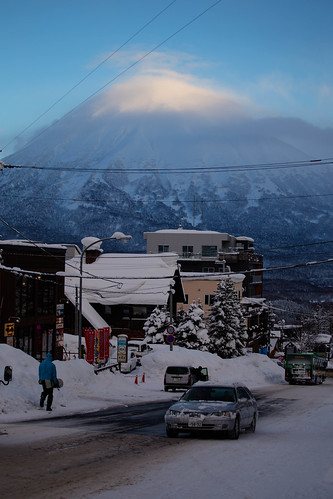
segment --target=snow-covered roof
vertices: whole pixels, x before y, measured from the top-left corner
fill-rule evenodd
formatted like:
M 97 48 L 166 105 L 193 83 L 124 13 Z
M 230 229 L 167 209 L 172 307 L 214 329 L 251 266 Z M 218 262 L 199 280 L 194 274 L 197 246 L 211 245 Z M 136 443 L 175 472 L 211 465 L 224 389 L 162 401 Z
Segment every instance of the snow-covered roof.
M 265 304 L 266 298 L 243 297 L 241 301 L 242 304 L 247 305 L 251 305 L 256 306 Z
M 28 240 L 12 239 L 14 240 L 0 240 L 0 244 L 1 246 L 5 245 L 12 246 L 23 246 L 36 247 L 52 249 L 61 249 L 66 250 L 66 246 L 61 244 L 49 244 L 41 242 L 37 242 Z
M 318 334 L 315 338 L 315 342 L 318 343 L 330 343 L 332 340 L 332 336 L 328 334 Z
M 94 263 L 85 264 L 85 256 L 83 257 L 82 302 L 82 313 L 96 327 L 107 327 L 106 323 L 102 324 L 98 315 L 89 303 L 95 303 L 110 305 L 126 304 L 131 305 L 167 305 L 170 288 L 174 283 L 174 276 L 177 269 L 177 261 L 178 255 L 174 253 L 146 254 L 113 254 L 108 253 L 100 255 Z M 65 281 L 65 294 L 74 305 L 76 301 L 76 289 L 79 290 L 80 282 L 80 257 L 78 256 L 66 262 Z
M 220 232 L 216 231 L 206 231 L 190 229 L 184 229 L 180 227 L 176 229 L 163 229 L 155 231 L 154 233 L 178 233 L 197 234 L 221 234 Z
M 246 241 L 254 243 L 254 239 L 250 238 L 252 237 L 244 236 L 237 236 L 236 239 L 238 241 Z

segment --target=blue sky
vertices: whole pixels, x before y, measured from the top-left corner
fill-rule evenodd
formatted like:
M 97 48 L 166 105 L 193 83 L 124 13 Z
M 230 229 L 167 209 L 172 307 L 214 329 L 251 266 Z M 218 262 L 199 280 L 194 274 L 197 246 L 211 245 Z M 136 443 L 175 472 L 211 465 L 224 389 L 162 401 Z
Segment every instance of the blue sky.
M 333 0 L 280 0 L 276 2 L 266 0 L 222 0 L 194 22 L 164 43 L 148 57 L 144 56 L 217 1 L 215 0 L 46 0 L 0 0 L 1 14 L 1 52 L 0 65 L 1 75 L 0 146 L 3 158 L 19 147 L 35 131 L 61 117 L 101 88 L 106 89 L 142 77 L 153 79 L 162 74 L 174 75 L 178 81 L 190 82 L 198 88 L 227 95 L 255 115 L 297 117 L 324 128 L 333 126 L 333 71 L 332 67 L 333 37 L 331 23 L 333 16 Z M 62 97 L 164 8 L 163 13 L 63 99 Z M 60 98 L 62 100 L 25 132 L 21 133 Z M 119 74 L 133 64 L 132 68 L 119 77 Z M 114 84 L 106 85 L 115 78 Z M 142 62 L 135 64 L 143 56 Z

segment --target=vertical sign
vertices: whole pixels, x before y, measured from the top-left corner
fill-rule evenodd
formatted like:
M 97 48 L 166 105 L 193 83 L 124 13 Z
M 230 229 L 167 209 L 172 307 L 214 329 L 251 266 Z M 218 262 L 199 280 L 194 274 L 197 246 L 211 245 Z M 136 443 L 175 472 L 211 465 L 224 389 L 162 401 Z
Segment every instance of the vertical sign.
M 94 362 L 94 349 L 95 331 L 89 328 L 84 328 L 83 332 L 84 332 L 85 341 L 86 345 L 86 360 L 89 364 Z
M 63 347 L 64 341 L 63 343 L 64 335 L 64 304 L 57 304 L 56 307 L 56 349 L 60 347 L 61 348 Z
M 119 335 L 117 339 L 117 362 L 120 363 L 126 363 L 127 361 L 127 354 L 128 336 L 124 334 L 123 335 Z
M 95 330 L 94 333 L 94 363 L 99 363 L 99 335 L 97 330 Z
M 104 338 L 104 328 L 100 329 L 98 329 L 98 333 L 99 343 L 99 361 L 101 361 L 105 359 L 105 355 Z
M 104 355 L 105 359 L 109 359 L 110 355 L 109 351 L 110 349 L 109 341 L 110 339 L 110 327 L 105 327 L 104 330 Z

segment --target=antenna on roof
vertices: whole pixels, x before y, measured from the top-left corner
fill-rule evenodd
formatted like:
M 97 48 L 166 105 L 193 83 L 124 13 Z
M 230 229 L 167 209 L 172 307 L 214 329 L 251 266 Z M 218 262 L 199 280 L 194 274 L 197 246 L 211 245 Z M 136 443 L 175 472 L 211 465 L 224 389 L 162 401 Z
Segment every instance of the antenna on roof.
M 183 217 L 181 217 L 181 219 L 178 229 L 181 230 L 183 229 L 183 225 L 182 227 L 183 221 Z

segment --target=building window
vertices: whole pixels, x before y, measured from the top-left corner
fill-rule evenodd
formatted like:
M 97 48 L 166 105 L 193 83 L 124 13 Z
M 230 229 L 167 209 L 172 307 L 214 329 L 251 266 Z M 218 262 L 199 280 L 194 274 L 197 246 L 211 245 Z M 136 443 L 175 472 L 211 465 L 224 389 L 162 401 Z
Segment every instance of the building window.
M 50 315 L 55 314 L 56 305 L 55 300 L 55 283 L 51 282 L 38 281 L 38 306 L 37 311 L 38 315 Z
M 205 295 L 205 305 L 212 305 L 215 297 L 214 293 L 213 295 Z
M 217 246 L 204 246 L 206 245 L 202 246 L 202 256 L 205 257 L 217 257 Z
M 185 257 L 189 257 L 193 255 L 193 246 L 182 246 L 182 256 Z
M 203 267 L 202 272 L 205 273 L 213 273 L 215 272 L 215 268 L 213 267 Z
M 158 245 L 158 253 L 170 252 L 169 251 L 169 245 Z
M 19 277 L 16 281 L 16 298 L 15 315 L 19 317 L 31 317 L 34 315 L 35 299 L 35 280 L 23 277 Z
M 148 313 L 147 308 L 146 306 L 133 306 L 132 309 L 132 317 L 135 318 L 144 318 L 144 319 L 148 317 Z

